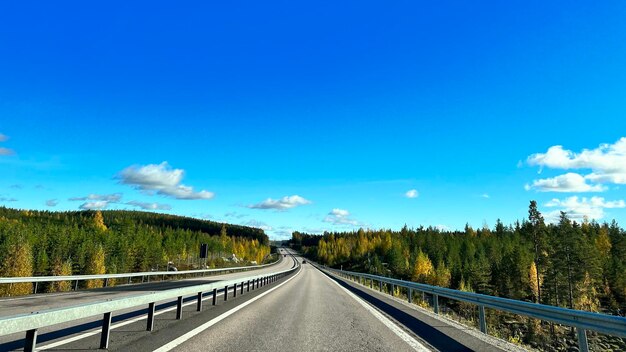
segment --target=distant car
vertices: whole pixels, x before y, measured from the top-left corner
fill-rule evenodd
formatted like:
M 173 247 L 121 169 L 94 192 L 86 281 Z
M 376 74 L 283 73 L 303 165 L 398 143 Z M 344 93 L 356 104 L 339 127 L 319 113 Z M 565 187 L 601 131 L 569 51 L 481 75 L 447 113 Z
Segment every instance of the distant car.
M 306 264 L 307 263 L 305 259 L 304 261 L 303 259 L 302 264 Z

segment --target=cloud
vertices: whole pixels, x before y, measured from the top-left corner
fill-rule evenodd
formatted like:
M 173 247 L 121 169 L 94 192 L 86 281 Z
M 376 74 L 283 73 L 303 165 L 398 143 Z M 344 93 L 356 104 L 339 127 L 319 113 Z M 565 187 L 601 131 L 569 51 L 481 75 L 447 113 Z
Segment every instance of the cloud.
M 74 197 L 67 199 L 70 201 L 83 201 L 84 203 L 79 206 L 79 209 L 86 210 L 96 210 L 103 209 L 107 208 L 110 203 L 118 203 L 122 197 L 122 193 L 115 193 L 111 194 L 102 195 L 96 194 L 90 194 L 84 197 Z
M 415 189 L 411 189 L 405 193 L 405 197 L 408 198 L 417 198 L 419 196 L 419 192 Z
M 122 197 L 122 193 L 115 193 L 113 194 L 104 195 L 92 194 L 87 195 L 89 196 L 81 197 L 74 197 L 67 199 L 70 201 L 104 201 L 112 203 L 115 203 L 120 201 Z
M 181 184 L 184 174 L 184 170 L 180 169 L 172 169 L 166 161 L 159 164 L 151 164 L 143 166 L 135 165 L 129 167 L 121 171 L 118 176 L 120 183 L 129 185 L 147 193 L 151 193 L 155 191 L 158 194 L 165 196 L 183 200 L 210 199 L 214 197 L 214 193 L 203 190 L 196 192 L 192 187 Z
M 567 213 L 568 218 L 579 221 L 579 222 L 585 218 L 597 220 L 604 218 L 605 214 L 603 209 L 626 208 L 626 202 L 623 200 L 611 201 L 607 201 L 602 197 L 593 197 L 589 198 L 583 197 L 579 199 L 576 195 L 562 200 L 555 198 L 545 204 L 546 207 L 553 208 L 560 208 L 560 209 L 549 212 L 544 217 L 550 222 L 558 222 L 561 210 Z
M 16 202 L 17 200 L 18 199 L 7 197 L 0 197 L 0 202 Z
M 291 196 L 286 196 L 280 199 L 275 200 L 271 198 L 259 203 L 251 205 L 248 205 L 248 208 L 257 209 L 261 209 L 265 210 L 270 209 L 281 211 L 297 207 L 303 205 L 311 204 L 311 201 L 297 195 L 293 195 Z
M 594 149 L 584 149 L 579 153 L 564 149 L 561 145 L 551 146 L 546 153 L 538 153 L 530 155 L 527 159 L 527 163 L 532 166 L 539 166 L 541 173 L 541 168 L 546 167 L 554 169 L 571 170 L 590 170 L 591 172 L 581 175 L 570 173 L 562 176 L 569 175 L 570 181 L 576 182 L 576 185 L 583 188 L 582 192 L 589 192 L 600 191 L 599 184 L 626 184 L 626 137 L 623 137 L 613 144 L 602 144 Z M 568 191 L 567 184 L 562 187 L 556 187 L 554 191 L 567 192 L 578 192 L 579 190 Z M 596 183 L 596 185 L 583 185 L 581 178 L 585 181 Z M 533 182 L 545 181 L 549 184 L 549 179 L 544 180 L 538 180 Z M 576 179 L 571 175 L 579 175 Z M 607 188 L 601 188 L 603 191 Z
M 46 206 L 50 207 L 54 207 L 59 204 L 58 203 L 57 199 L 50 199 L 45 202 Z
M 7 156 L 14 155 L 15 153 L 12 149 L 1 147 L 0 148 L 0 156 Z
M 250 220 L 246 222 L 243 225 L 258 228 L 259 228 L 265 231 L 269 231 L 273 230 L 273 227 L 263 222 L 256 220 Z
M 171 206 L 167 204 L 162 204 L 154 202 L 152 203 L 148 202 L 130 201 L 125 204 L 133 206 L 138 207 L 145 210 L 170 210 Z
M 244 214 L 233 211 L 234 212 L 228 212 L 224 214 L 225 219 L 226 218 L 230 218 L 241 219 L 250 215 L 246 214 Z
M 15 154 L 14 150 L 8 148 L 0 147 L 0 156 L 6 156 L 13 155 Z M 0 142 L 4 142 L 8 140 L 8 136 L 4 135 L 5 134 L 0 133 Z
M 110 202 L 99 200 L 98 201 L 86 202 L 80 205 L 79 208 L 83 210 L 99 210 L 107 208 Z
M 486 193 L 484 193 L 479 196 L 486 199 L 488 199 L 490 198 L 490 195 Z
M 14 184 L 10 186 L 10 188 L 15 189 L 22 189 L 23 187 L 23 185 L 19 184 Z
M 335 208 L 331 212 L 330 211 L 322 221 L 336 225 L 346 225 L 355 226 L 359 225 L 359 222 L 351 218 L 349 211 L 342 209 Z
M 532 185 L 526 185 L 524 189 L 529 190 L 533 189 L 542 192 L 602 192 L 606 190 L 605 186 L 597 184 L 593 185 L 588 184 L 586 178 L 576 173 L 571 173 L 571 172 L 556 177 L 536 180 L 533 181 Z
M 440 224 L 435 226 L 436 229 L 442 232 L 445 232 L 450 231 L 450 227 L 449 227 L 445 225 Z

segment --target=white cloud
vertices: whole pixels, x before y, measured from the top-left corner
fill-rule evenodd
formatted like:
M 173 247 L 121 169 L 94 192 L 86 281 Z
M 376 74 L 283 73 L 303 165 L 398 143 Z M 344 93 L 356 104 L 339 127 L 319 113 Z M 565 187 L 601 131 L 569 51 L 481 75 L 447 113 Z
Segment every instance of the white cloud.
M 546 207 L 553 208 L 560 208 L 560 209 L 549 212 L 544 217 L 551 222 L 557 222 L 560 216 L 560 211 L 566 212 L 568 217 L 573 220 L 580 221 L 585 218 L 597 220 L 604 218 L 605 214 L 604 209 L 622 208 L 626 208 L 626 202 L 623 200 L 611 201 L 607 201 L 602 197 L 593 197 L 589 198 L 583 197 L 579 199 L 576 195 L 562 200 L 555 198 L 545 204 Z
M 115 193 L 113 194 L 107 194 L 103 195 L 95 194 L 90 194 L 84 197 L 74 197 L 67 199 L 70 201 L 83 201 L 84 203 L 79 206 L 79 209 L 86 210 L 94 210 L 103 209 L 107 208 L 110 203 L 118 203 L 122 197 L 122 193 Z
M 58 203 L 57 199 L 50 199 L 45 202 L 46 206 L 50 207 L 54 207 L 59 204 Z
M 322 221 L 336 225 L 348 225 L 355 226 L 359 225 L 359 222 L 351 218 L 349 211 L 342 209 L 335 208 L 330 212 L 327 215 Z
M 145 210 L 170 210 L 171 206 L 167 204 L 162 204 L 154 202 L 152 203 L 148 202 L 130 201 L 125 204 L 127 204 L 133 206 L 138 207 Z
M 13 155 L 15 154 L 14 150 L 8 148 L 0 147 L 0 156 L 6 156 Z M 0 133 L 0 142 L 4 142 L 8 140 L 8 136 L 4 135 L 5 134 Z
M 265 209 L 263 210 L 271 209 L 281 211 L 297 207 L 297 206 L 306 205 L 312 202 L 300 196 L 296 195 L 286 196 L 280 199 L 275 200 L 271 198 L 259 203 L 247 206 L 248 208 L 257 209 Z
M 15 153 L 12 149 L 1 147 L 0 148 L 0 156 L 7 156 L 14 155 Z
M 269 231 L 273 230 L 273 227 L 261 221 L 255 220 L 250 220 L 246 222 L 243 225 L 258 228 L 259 228 L 265 231 Z
M 536 180 L 533 181 L 532 185 L 526 185 L 526 190 L 534 189 L 541 192 L 602 192 L 606 190 L 605 186 L 597 184 L 593 185 L 588 184 L 586 178 L 576 173 L 571 173 L 571 172 L 556 177 Z
M 133 165 L 121 171 L 118 176 L 121 180 L 122 184 L 130 185 L 137 189 L 150 193 L 155 191 L 158 194 L 179 199 L 189 200 L 200 199 L 210 199 L 214 197 L 214 193 L 203 190 L 196 192 L 192 187 L 181 184 L 184 174 L 184 170 L 180 169 L 172 169 L 166 161 L 159 164 L 151 164 L 143 166 Z
M 411 189 L 405 193 L 405 197 L 410 198 L 417 198 L 419 196 L 419 192 L 415 189 Z
M 82 204 L 81 204 L 79 208 L 83 210 L 99 210 L 107 208 L 109 204 L 109 202 L 101 200 L 97 200 L 99 201 L 86 202 Z
M 112 203 L 115 203 L 120 201 L 122 197 L 122 193 L 115 193 L 113 194 L 104 195 L 94 194 L 89 194 L 88 196 L 82 197 L 74 197 L 67 199 L 70 201 L 104 201 Z
M 591 170 L 591 172 L 584 175 L 577 175 L 587 181 L 602 184 L 606 183 L 611 184 L 626 184 L 626 137 L 623 137 L 613 144 L 602 144 L 594 149 L 584 149 L 579 153 L 564 149 L 561 145 L 551 146 L 546 153 L 537 153 L 528 157 L 527 161 L 529 165 L 563 170 L 578 169 Z M 588 185 L 586 192 L 599 190 L 599 185 Z M 580 186 L 582 184 L 580 178 L 574 181 Z M 559 190 L 562 192 L 570 192 L 566 190 Z
M 450 229 L 449 227 L 445 225 L 440 224 L 435 226 L 436 229 L 442 232 L 446 232 L 451 230 Z
M 487 199 L 491 198 L 490 197 L 490 195 L 486 193 L 482 193 L 480 197 Z

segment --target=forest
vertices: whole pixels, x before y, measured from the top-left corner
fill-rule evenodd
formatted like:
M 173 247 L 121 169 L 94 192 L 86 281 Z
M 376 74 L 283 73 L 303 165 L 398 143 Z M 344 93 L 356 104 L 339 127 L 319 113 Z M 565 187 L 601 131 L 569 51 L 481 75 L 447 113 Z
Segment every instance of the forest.
M 138 272 L 156 270 L 166 270 L 169 262 L 181 269 L 222 266 L 227 264 L 224 259 L 234 255 L 243 261 L 261 263 L 270 254 L 269 239 L 262 229 L 220 223 L 172 215 L 133 211 L 98 211 L 58 212 L 19 210 L 0 207 L 0 277 Z M 32 289 L 30 284 L 0 285 L 0 295 L 28 294 Z M 65 291 L 69 283 L 51 283 L 42 289 L 48 292 Z M 208 243 L 209 257 L 206 262 L 198 258 L 200 243 Z M 101 285 L 98 279 L 85 282 L 89 288 Z
M 562 212 L 558 223 L 546 223 L 537 208 L 536 202 L 531 200 L 527 219 L 507 226 L 498 220 L 493 228 L 486 227 L 475 229 L 467 224 L 464 231 L 442 231 L 433 227 L 412 229 L 405 227 L 399 231 L 383 230 L 374 231 L 361 229 L 357 231 L 314 235 L 297 232 L 292 233 L 291 245 L 323 264 L 338 268 L 395 277 L 422 283 L 504 297 L 608 314 L 622 314 L 626 309 L 626 234 L 615 221 L 601 224 L 594 221 L 574 222 Z

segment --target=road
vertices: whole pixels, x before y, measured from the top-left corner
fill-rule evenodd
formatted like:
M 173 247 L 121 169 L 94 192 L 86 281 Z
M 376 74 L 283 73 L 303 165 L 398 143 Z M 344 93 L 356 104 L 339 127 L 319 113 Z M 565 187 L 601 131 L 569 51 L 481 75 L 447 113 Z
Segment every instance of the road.
M 196 312 L 192 304 L 184 309 L 184 319 L 176 321 L 173 311 L 164 311 L 155 323 L 155 331 L 145 331 L 145 314 L 114 325 L 108 350 L 140 352 L 145 351 L 273 351 L 277 350 L 300 351 L 502 351 L 511 349 L 497 347 L 465 329 L 459 329 L 394 299 L 350 282 L 331 277 L 323 273 L 309 263 L 302 265 L 299 271 L 272 284 L 225 301 L 220 299 L 216 306 L 207 305 L 202 312 Z M 69 342 L 66 337 L 57 339 L 53 343 L 41 344 L 39 348 L 57 351 L 93 351 L 99 347 L 99 330 L 94 327 L 91 332 L 75 333 Z M 284 260 L 275 270 L 291 267 L 293 260 Z
M 64 307 L 73 306 L 99 301 L 146 293 L 202 284 L 248 276 L 281 271 L 291 268 L 294 260 L 287 258 L 279 263 L 256 270 L 179 280 L 126 285 L 81 291 L 31 295 L 27 296 L 4 298 L 0 299 L 0 316 L 10 316 Z M 95 328 L 100 324 L 100 317 L 79 320 L 49 328 L 40 329 L 38 339 L 39 343 L 56 340 L 62 337 L 72 336 L 83 331 Z M 23 334 L 14 334 L 0 337 L 0 351 L 19 349 L 23 346 Z M 115 312 L 114 322 L 133 318 L 142 314 L 144 309 L 138 310 L 128 310 Z M 175 302 L 158 302 L 157 310 L 171 306 Z

